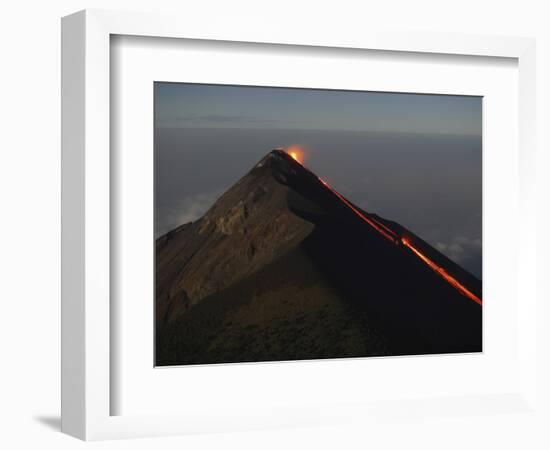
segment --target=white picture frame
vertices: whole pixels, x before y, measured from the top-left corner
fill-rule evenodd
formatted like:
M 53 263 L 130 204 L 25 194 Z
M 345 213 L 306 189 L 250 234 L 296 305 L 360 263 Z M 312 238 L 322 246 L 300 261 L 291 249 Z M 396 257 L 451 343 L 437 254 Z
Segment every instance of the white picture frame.
M 430 33 L 402 33 L 379 30 L 357 33 L 353 31 L 335 36 L 319 31 L 293 29 L 283 32 L 277 25 L 234 29 L 229 23 L 204 24 L 193 22 L 190 18 L 167 15 L 87 10 L 63 18 L 62 25 L 62 147 L 62 227 L 62 430 L 66 433 L 87 440 L 165 435 L 226 430 L 241 430 L 337 421 L 343 419 L 366 420 L 389 415 L 389 405 L 379 400 L 370 404 L 340 404 L 328 412 L 311 403 L 299 408 L 274 408 L 271 414 L 251 413 L 247 420 L 231 420 L 231 411 L 222 412 L 216 417 L 207 413 L 198 418 L 180 414 L 111 415 L 111 394 L 114 387 L 110 377 L 112 324 L 110 320 L 110 258 L 111 254 L 110 169 L 110 39 L 112 35 L 155 37 L 274 44 L 403 52 L 512 58 L 518 61 L 519 85 L 519 185 L 518 194 L 520 211 L 517 286 L 521 295 L 517 320 L 520 369 L 515 390 L 489 396 L 475 395 L 462 398 L 403 400 L 402 407 L 411 411 L 424 408 L 455 414 L 494 413 L 507 408 L 519 412 L 536 412 L 536 356 L 535 257 L 536 237 L 530 231 L 535 224 L 534 190 L 535 46 L 533 39 Z

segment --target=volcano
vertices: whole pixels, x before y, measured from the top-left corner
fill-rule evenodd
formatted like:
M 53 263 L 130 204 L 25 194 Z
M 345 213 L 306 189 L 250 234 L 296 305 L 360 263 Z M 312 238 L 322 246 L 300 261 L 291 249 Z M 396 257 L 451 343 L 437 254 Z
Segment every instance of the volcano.
M 268 154 L 218 199 L 202 218 L 174 229 L 156 240 L 156 365 L 173 365 L 400 355 L 477 352 L 482 351 L 482 288 L 478 279 L 401 225 L 361 209 L 283 150 L 277 148 Z

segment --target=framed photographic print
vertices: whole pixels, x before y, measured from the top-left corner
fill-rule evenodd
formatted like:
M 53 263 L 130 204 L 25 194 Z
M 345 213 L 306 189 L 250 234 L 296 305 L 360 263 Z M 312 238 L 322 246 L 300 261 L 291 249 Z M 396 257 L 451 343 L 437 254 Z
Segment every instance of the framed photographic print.
M 530 39 L 383 32 L 327 36 L 319 30 L 279 32 L 275 25 L 260 32 L 222 25 L 210 33 L 189 19 L 146 14 L 85 11 L 63 18 L 63 431 L 85 440 L 377 420 L 407 414 L 471 416 L 530 411 L 535 397 L 535 313 L 532 277 L 534 237 L 527 232 L 534 220 L 527 194 L 532 182 L 532 147 L 534 44 Z

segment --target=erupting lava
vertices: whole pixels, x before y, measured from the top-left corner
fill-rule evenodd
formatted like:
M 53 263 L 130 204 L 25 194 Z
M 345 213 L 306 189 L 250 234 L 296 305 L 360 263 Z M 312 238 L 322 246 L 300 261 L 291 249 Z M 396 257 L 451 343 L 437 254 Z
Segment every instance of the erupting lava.
M 401 237 L 401 243 L 408 248 L 425 263 L 433 270 L 437 273 L 462 294 L 480 305 L 482 304 L 482 300 L 470 291 L 465 287 L 457 280 L 453 277 L 443 268 L 439 266 L 433 261 L 414 247 L 406 237 Z
M 287 152 L 294 160 L 300 164 L 303 164 L 303 152 L 300 148 L 296 146 L 293 146 L 289 148 L 288 147 Z
M 401 237 L 385 225 L 373 218 L 367 216 L 355 207 L 344 197 L 324 180 L 317 176 L 317 179 L 357 215 L 361 219 L 369 225 L 379 233 L 386 239 L 396 245 L 402 245 L 410 250 L 416 256 L 441 277 L 448 283 L 466 297 L 482 306 L 482 300 L 469 290 L 443 268 L 437 264 L 413 245 L 407 237 Z M 301 154 L 299 149 L 295 147 L 291 147 L 286 152 L 296 161 L 302 165 Z
M 388 240 L 393 243 L 398 243 L 398 236 L 386 226 L 368 217 L 362 213 L 349 202 L 349 201 L 333 188 L 325 181 L 322 178 L 318 177 L 319 181 L 341 200 L 347 206 L 358 216 L 364 221 L 368 223 L 372 227 Z

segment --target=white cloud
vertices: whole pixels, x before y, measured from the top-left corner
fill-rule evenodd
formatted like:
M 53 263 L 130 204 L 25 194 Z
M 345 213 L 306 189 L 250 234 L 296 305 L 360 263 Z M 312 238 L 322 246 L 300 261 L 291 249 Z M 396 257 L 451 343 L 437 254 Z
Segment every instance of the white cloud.
M 162 235 L 180 225 L 197 220 L 203 216 L 219 197 L 221 195 L 221 191 L 217 190 L 212 192 L 202 193 L 188 197 L 183 198 L 177 205 L 171 208 L 169 213 L 164 215 L 164 221 L 158 223 L 157 236 Z
M 451 238 L 450 242 L 436 242 L 435 248 L 457 263 L 460 264 L 471 255 L 481 252 L 482 243 L 481 239 L 477 238 L 474 239 L 463 236 L 455 236 Z
M 463 247 L 459 244 L 455 242 L 448 246 L 449 251 L 453 252 L 454 253 L 463 253 L 464 251 Z

